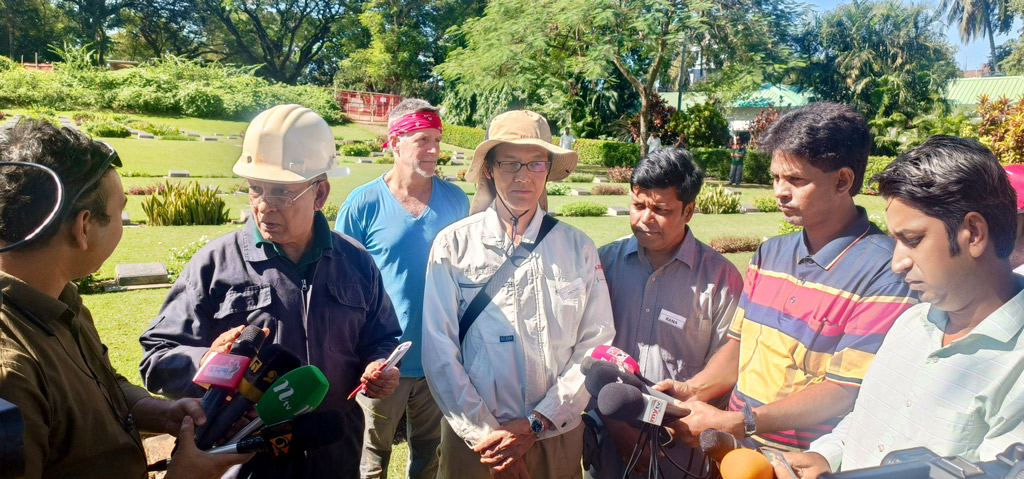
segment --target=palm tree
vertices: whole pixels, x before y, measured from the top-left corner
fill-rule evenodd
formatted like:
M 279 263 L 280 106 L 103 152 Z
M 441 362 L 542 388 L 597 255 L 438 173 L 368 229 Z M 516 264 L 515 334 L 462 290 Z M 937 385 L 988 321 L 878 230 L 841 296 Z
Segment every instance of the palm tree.
M 1009 0 L 942 0 L 938 11 L 948 10 L 947 18 L 949 23 L 958 25 L 962 41 L 966 43 L 974 39 L 987 36 L 990 44 L 990 65 L 994 72 L 998 72 L 994 35 L 998 33 L 1006 33 L 1012 26 L 1013 16 L 1009 8 Z

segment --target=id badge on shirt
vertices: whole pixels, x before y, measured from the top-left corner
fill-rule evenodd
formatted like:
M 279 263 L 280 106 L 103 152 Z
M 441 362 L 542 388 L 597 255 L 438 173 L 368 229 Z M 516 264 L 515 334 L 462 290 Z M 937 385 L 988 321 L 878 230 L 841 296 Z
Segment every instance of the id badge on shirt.
M 662 309 L 658 317 L 659 321 L 674 327 L 681 330 L 684 328 L 687 318 L 680 315 L 672 312 L 665 309 Z
M 565 286 L 557 290 L 558 295 L 562 301 L 567 301 L 570 299 L 577 297 L 582 294 L 585 288 L 585 284 L 583 280 L 578 278 L 566 286 Z

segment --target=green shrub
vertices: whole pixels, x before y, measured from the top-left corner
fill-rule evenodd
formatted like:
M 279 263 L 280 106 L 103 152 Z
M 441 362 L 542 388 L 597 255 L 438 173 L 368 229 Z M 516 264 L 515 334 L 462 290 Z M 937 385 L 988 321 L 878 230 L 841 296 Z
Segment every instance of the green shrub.
M 383 156 L 381 157 L 376 157 L 372 160 L 374 164 L 394 164 L 394 156 Z M 435 169 L 435 175 L 437 175 L 439 171 L 440 173 L 440 169 Z
M 732 214 L 740 212 L 740 195 L 730 193 L 727 189 L 720 185 L 705 185 L 702 189 L 696 200 L 696 207 L 699 212 L 706 214 Z
M 599 204 L 587 201 L 577 201 L 564 204 L 559 210 L 559 214 L 563 216 L 574 216 L 578 217 L 593 216 L 601 216 L 607 213 L 608 208 Z
M 742 252 L 752 252 L 756 250 L 761 243 L 761 239 L 756 237 L 745 237 L 728 236 L 714 239 L 708 244 L 711 248 L 722 254 Z
M 228 212 L 224 200 L 217 196 L 218 188 L 204 188 L 198 182 L 184 183 L 172 183 L 167 180 L 162 191 L 158 191 L 142 202 L 142 207 L 150 225 L 155 226 L 204 225 L 215 225 L 225 223 L 228 219 Z
M 456 176 L 459 181 L 465 181 L 465 178 L 468 171 L 468 169 L 464 168 L 459 170 L 458 171 Z
M 177 99 L 177 103 L 181 113 L 187 116 L 202 118 L 213 118 L 225 116 L 224 101 L 218 92 L 208 87 L 196 86 L 190 86 L 181 90 L 178 94 Z
M 445 123 L 442 126 L 443 142 L 456 146 L 469 149 L 474 149 L 485 140 L 486 131 L 482 129 Z
M 373 150 L 370 145 L 363 143 L 355 143 L 347 145 L 342 145 L 340 149 L 342 155 L 353 157 L 365 157 L 370 155 Z
M 770 156 L 759 151 L 748 149 L 744 159 L 743 170 L 743 178 L 744 182 L 757 184 L 768 185 L 772 184 L 772 179 L 770 171 L 771 160 Z
M 439 152 L 437 164 L 440 165 L 445 165 L 449 164 L 452 158 L 452 154 L 449 152 Z
M 630 166 L 616 166 L 611 168 L 606 171 L 606 175 L 610 183 L 630 183 L 634 168 Z
M 579 139 L 575 146 L 575 150 L 579 156 L 580 162 L 584 164 L 601 165 L 606 167 L 625 166 L 633 166 L 640 160 L 640 145 L 633 143 L 626 143 L 614 141 Z
M 878 195 L 878 183 L 870 180 L 873 176 L 883 171 L 894 159 L 893 157 L 883 156 L 870 156 L 865 171 L 862 193 L 869 195 Z
M 753 199 L 754 206 L 758 208 L 761 212 L 778 212 L 780 209 L 776 197 L 771 193 L 758 196 Z
M 339 210 L 339 206 L 334 204 L 333 202 L 328 202 L 323 206 L 322 211 L 329 223 L 332 224 L 336 221 Z
M 172 133 L 174 134 L 163 135 L 159 139 L 163 140 L 178 141 L 198 141 L 197 137 L 190 136 L 178 133 Z
M 593 174 L 579 173 L 572 173 L 567 177 L 566 181 L 572 183 L 592 183 L 595 177 Z
M 568 184 L 551 182 L 550 181 L 546 183 L 546 191 L 549 196 L 564 196 L 570 194 L 572 188 Z
M 17 62 L 11 59 L 6 56 L 0 56 L 0 72 L 12 70 L 17 69 L 22 69 L 21 65 Z
M 625 195 L 628 193 L 624 187 L 617 185 L 596 185 L 591 190 L 591 195 Z
M 209 242 L 210 238 L 204 235 L 197 240 L 189 243 L 183 246 L 170 249 L 170 261 L 168 261 L 168 267 L 169 279 L 173 282 L 177 275 L 183 270 L 185 266 L 199 250 Z
M 713 105 L 706 103 L 701 105 L 695 105 L 684 111 L 678 111 L 673 114 L 664 128 L 675 136 L 681 133 L 685 134 L 689 147 L 694 148 L 711 148 L 727 146 L 730 138 L 728 123 L 723 114 Z
M 140 113 L 175 114 L 180 112 L 176 99 L 171 92 L 158 89 L 154 87 L 147 87 L 129 86 L 118 90 L 110 108 Z
M 132 136 L 130 132 L 125 126 L 111 121 L 96 121 L 84 125 L 84 128 L 87 132 L 96 137 L 117 138 L 124 138 Z
M 803 230 L 801 226 L 796 226 L 791 224 L 784 219 L 780 223 L 778 233 L 780 235 L 789 234 Z
M 693 155 L 694 161 L 701 169 L 707 177 L 722 179 L 727 179 L 730 171 L 731 159 L 731 153 L 729 149 L 715 148 L 690 148 Z
M 178 129 L 166 125 L 156 124 L 141 120 L 137 120 L 125 123 L 125 126 L 150 133 L 157 136 L 162 136 L 178 134 Z

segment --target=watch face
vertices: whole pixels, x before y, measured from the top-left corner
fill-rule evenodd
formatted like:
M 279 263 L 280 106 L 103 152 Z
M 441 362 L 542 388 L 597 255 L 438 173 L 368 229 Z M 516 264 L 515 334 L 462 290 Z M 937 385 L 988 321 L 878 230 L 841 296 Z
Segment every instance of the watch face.
M 530 425 L 531 429 L 534 434 L 539 435 L 543 432 L 543 425 L 540 420 L 535 418 L 531 421 Z

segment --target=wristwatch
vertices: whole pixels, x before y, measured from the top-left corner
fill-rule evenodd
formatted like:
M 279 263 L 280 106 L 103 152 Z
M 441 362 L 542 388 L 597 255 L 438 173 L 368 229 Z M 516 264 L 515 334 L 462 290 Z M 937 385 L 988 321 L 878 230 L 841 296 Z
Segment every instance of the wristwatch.
M 753 436 L 756 432 L 756 421 L 755 416 L 749 404 L 745 404 L 741 409 L 743 416 L 745 437 Z
M 527 417 L 530 424 L 530 428 L 534 435 L 539 438 L 545 429 L 543 422 L 538 418 L 536 414 L 531 412 Z

